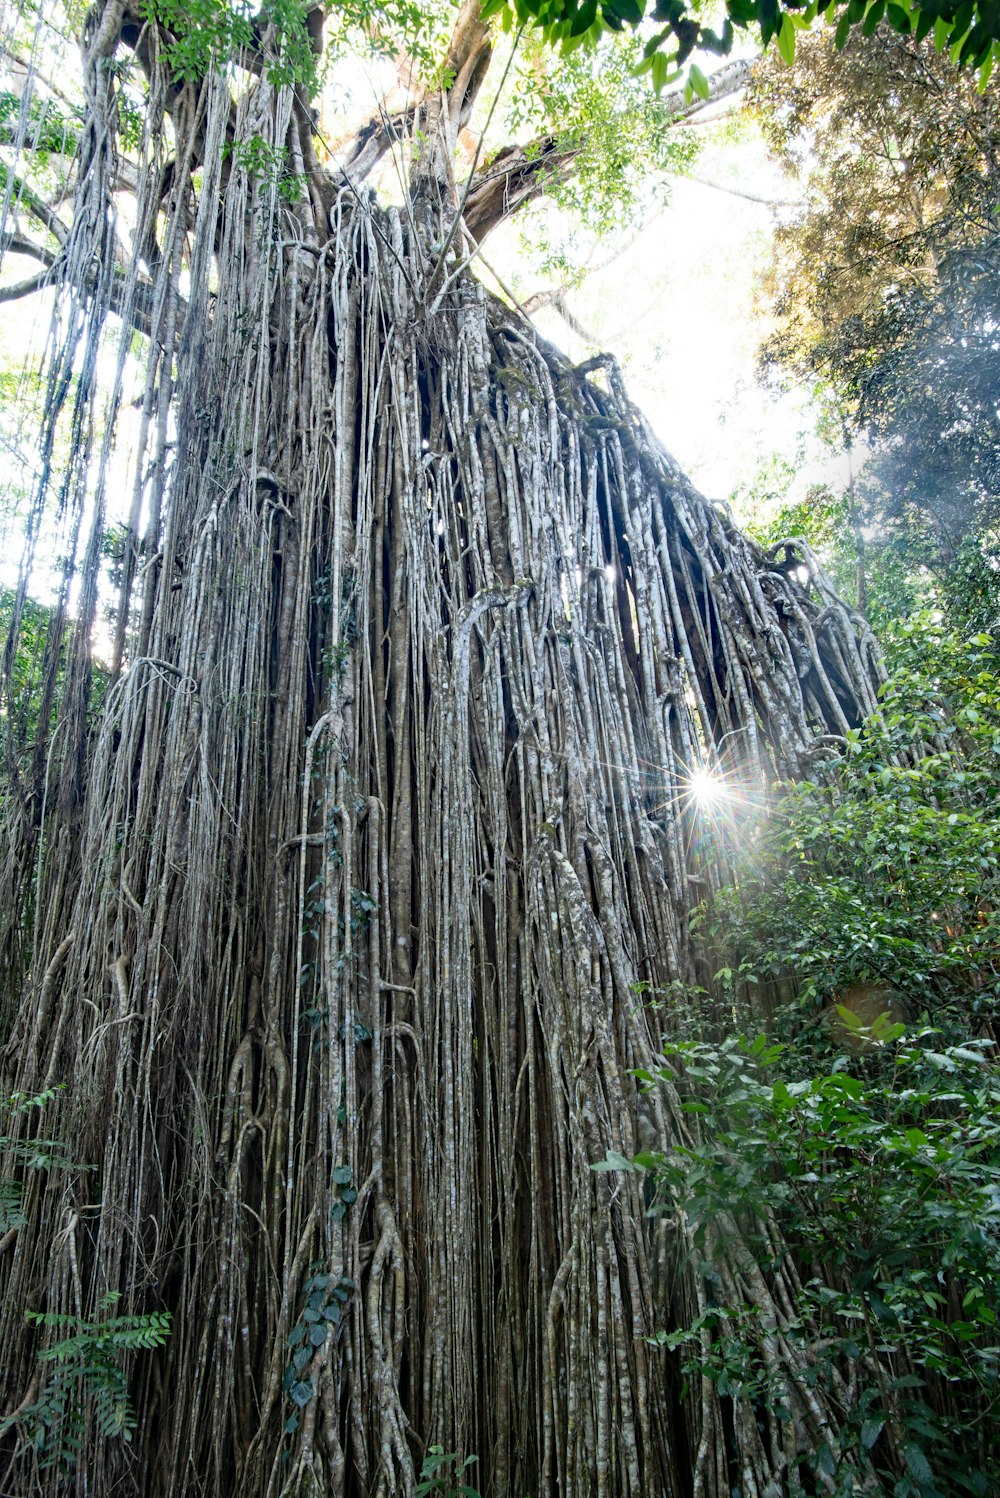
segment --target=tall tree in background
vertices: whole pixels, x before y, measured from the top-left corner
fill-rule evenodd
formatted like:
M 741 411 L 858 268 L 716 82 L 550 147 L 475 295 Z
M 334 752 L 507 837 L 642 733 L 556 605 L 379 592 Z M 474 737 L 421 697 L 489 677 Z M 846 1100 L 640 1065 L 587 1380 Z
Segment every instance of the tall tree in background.
M 14 1103 L 3 1137 L 6 1226 L 0 1240 L 0 1485 L 5 1493 L 412 1494 L 431 1443 L 479 1459 L 477 1486 L 496 1495 L 762 1494 L 836 1436 L 839 1409 L 799 1343 L 766 1330 L 760 1351 L 783 1391 L 781 1421 L 707 1383 L 684 1389 L 644 1339 L 659 1326 L 691 1325 L 715 1286 L 773 1330 L 796 1270 L 769 1248 L 764 1265 L 726 1224 L 696 1247 L 680 1216 L 657 1253 L 633 1178 L 592 1173 L 591 1163 L 695 1128 L 668 1089 L 640 1100 L 630 1069 L 648 1065 L 673 1014 L 647 1015 L 635 985 L 669 991 L 698 975 L 686 914 L 720 864 L 700 838 L 691 774 L 722 765 L 757 783 L 808 762 L 819 737 L 846 734 L 873 706 L 878 670 L 870 640 L 815 576 L 770 562 L 693 492 L 626 398 L 610 360 L 573 368 L 476 281 L 466 262 L 503 217 L 572 170 L 584 142 L 579 129 L 505 146 L 459 171 L 455 147 L 489 78 L 495 39 L 467 0 L 436 58 L 412 63 L 406 101 L 377 109 L 331 160 L 319 158 L 308 82 L 323 44 L 323 12 L 283 0 L 259 14 L 224 4 L 99 0 L 81 20 L 82 104 L 52 71 L 59 37 L 77 14 L 46 3 L 4 10 L 0 27 L 19 94 L 5 116 L 5 248 L 38 266 L 0 296 L 55 289 L 35 494 L 4 660 L 1 1069 Z M 99 617 L 109 497 L 121 485 L 126 438 L 136 446 L 130 508 L 119 546 L 110 676 L 96 689 L 92 634 Z M 63 582 L 46 622 L 30 609 L 31 557 L 52 508 L 66 537 Z M 405 179 L 398 208 L 375 203 L 365 183 L 391 153 Z M 406 18 L 360 5 L 356 25 L 402 51 Z M 28 679 L 18 641 L 27 623 L 40 641 Z M 53 155 L 73 162 L 68 184 L 52 187 Z M 68 464 L 53 465 L 54 442 L 69 428 Z
M 780 228 L 771 291 L 778 328 L 765 347 L 765 359 L 793 372 L 829 382 L 853 432 L 874 447 L 861 482 L 879 529 L 914 561 L 948 574 L 969 537 L 979 551 L 996 555 L 1000 500 L 1000 246 L 997 206 L 1000 178 L 1000 106 L 995 86 L 979 91 L 974 78 L 957 74 L 948 55 L 881 25 L 870 38 L 854 36 L 839 54 L 823 33 L 804 38 L 792 69 L 769 62 L 757 67 L 749 99 L 780 162 L 804 184 L 803 204 Z

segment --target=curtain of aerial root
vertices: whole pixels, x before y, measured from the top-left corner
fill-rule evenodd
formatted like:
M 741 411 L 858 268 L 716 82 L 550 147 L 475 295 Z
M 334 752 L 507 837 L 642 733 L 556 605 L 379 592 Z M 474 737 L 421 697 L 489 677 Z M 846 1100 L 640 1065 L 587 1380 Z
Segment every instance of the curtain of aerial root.
M 807 584 L 768 561 L 688 485 L 625 398 L 613 365 L 576 371 L 462 271 L 437 265 L 401 214 L 364 206 L 347 190 L 326 206 L 292 201 L 222 148 L 226 133 L 283 147 L 295 138 L 290 96 L 257 83 L 233 109 L 228 85 L 209 83 L 165 109 L 156 61 L 133 260 L 99 277 L 90 251 L 112 216 L 103 168 L 112 75 L 96 24 L 88 37 L 89 126 L 77 191 L 77 236 L 60 267 L 53 381 L 93 364 L 108 314 L 145 329 L 148 364 L 115 664 L 101 704 L 90 703 L 88 633 L 99 600 L 100 537 L 117 393 L 81 377 L 67 397 L 82 435 L 59 501 L 79 512 L 78 601 L 61 599 L 31 743 L 6 746 L 4 1086 L 26 1092 L 65 1086 L 46 1109 L 12 1115 L 11 1127 L 61 1139 L 72 1167 L 20 1170 L 26 1223 L 0 1238 L 2 1491 L 55 1493 L 63 1479 L 27 1440 L 53 1366 L 38 1357 L 58 1331 L 26 1323 L 26 1309 L 99 1321 L 109 1291 L 118 1314 L 170 1309 L 170 1339 L 128 1363 L 138 1427 L 130 1444 L 103 1432 L 84 1398 L 77 1492 L 410 1494 L 428 1443 L 479 1459 L 464 1479 L 501 1498 L 763 1493 L 836 1418 L 779 1329 L 790 1268 L 765 1274 L 720 1224 L 714 1267 L 736 1304 L 754 1305 L 769 1328 L 760 1354 L 785 1371 L 792 1420 L 770 1431 L 705 1387 L 685 1394 L 667 1355 L 643 1339 L 699 1309 L 707 1282 L 677 1223 L 654 1240 L 634 1178 L 590 1170 L 607 1152 L 670 1144 L 688 1127 L 667 1091 L 640 1097 L 630 1070 L 651 1063 L 673 1013 L 645 1008 L 635 986 L 692 980 L 698 959 L 684 917 L 726 866 L 700 835 L 685 776 L 710 759 L 751 783 L 796 770 L 823 736 L 841 734 L 873 708 L 877 666 L 868 640 L 815 574 Z M 178 164 L 162 206 L 160 174 L 171 131 Z

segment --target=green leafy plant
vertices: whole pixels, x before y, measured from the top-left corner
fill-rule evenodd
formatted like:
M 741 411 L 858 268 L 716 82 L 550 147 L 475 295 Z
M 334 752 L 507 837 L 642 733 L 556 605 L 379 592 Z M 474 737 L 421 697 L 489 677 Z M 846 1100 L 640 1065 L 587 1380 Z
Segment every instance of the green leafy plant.
M 783 1039 L 810 1030 L 821 1056 L 837 1053 L 828 1033 L 831 1008 L 839 1001 L 853 1008 L 850 994 L 866 988 L 882 1008 L 893 1006 L 912 1023 L 924 1016 L 956 1041 L 992 1020 L 1000 1003 L 1000 711 L 1000 669 L 988 635 L 959 640 L 931 616 L 902 623 L 891 643 L 893 671 L 881 694 L 881 712 L 846 736 L 843 758 L 827 762 L 823 774 L 788 785 L 764 815 L 737 881 L 703 915 L 703 926 L 735 975 L 736 995 L 752 1009 L 767 1011 L 771 996 L 791 983 L 797 998 L 775 1017 Z
M 710 1279 L 712 1259 L 732 1231 L 767 1269 L 775 1226 L 800 1269 L 799 1290 L 778 1331 L 801 1351 L 810 1376 L 839 1406 L 839 1436 L 799 1461 L 844 1494 L 855 1491 L 859 1473 L 870 1469 L 896 1498 L 961 1492 L 985 1496 L 1000 1453 L 996 1422 L 980 1417 L 997 1405 L 1000 1313 L 1000 1077 L 988 1042 L 938 1048 L 935 1031 L 907 1037 L 884 1018 L 864 1031 L 870 1047 L 865 1064 L 811 1075 L 793 1049 L 766 1039 L 668 1045 L 669 1066 L 637 1074 L 647 1088 L 669 1081 L 693 1125 L 694 1142 L 624 1160 L 610 1157 L 594 1169 L 639 1169 L 653 1178 L 652 1214 L 683 1212 Z M 686 1379 L 707 1378 L 722 1397 L 746 1401 L 779 1422 L 788 1419 L 786 1379 L 763 1352 L 773 1329 L 761 1307 L 718 1303 L 686 1326 L 659 1334 L 657 1343 L 679 1353 Z
M 57 1097 L 62 1088 L 57 1086 L 31 1095 L 17 1092 L 10 1094 L 7 1105 L 8 1123 L 0 1139 L 0 1156 L 5 1160 L 7 1172 L 14 1170 L 14 1174 L 0 1174 L 0 1235 L 26 1226 L 27 1218 L 23 1209 L 24 1172 L 71 1168 L 73 1164 L 60 1140 L 37 1137 L 23 1137 L 19 1131 L 12 1131 L 14 1115 L 29 1115 L 35 1110 L 40 1110 Z
M 643 28 L 646 64 L 655 86 L 660 87 L 697 51 L 724 56 L 732 51 L 736 34 L 750 32 L 766 47 L 774 40 L 785 63 L 794 60 L 796 35 L 821 18 L 836 26 L 836 47 L 843 48 L 855 29 L 867 37 L 884 18 L 897 33 L 920 40 L 932 33 L 939 49 L 949 48 L 955 63 L 980 68 L 984 87 L 990 75 L 1000 34 L 1000 16 L 992 4 L 965 0 L 847 0 L 726 0 L 718 29 L 719 11 L 709 12 L 713 24 L 708 24 L 703 7 L 680 0 L 617 0 L 485 0 L 483 15 L 501 14 L 509 25 L 534 23 L 549 42 L 567 49 L 597 40 L 603 32 Z M 700 69 L 690 66 L 686 85 L 691 94 L 707 95 L 707 83 Z
M 57 1469 L 68 1477 L 77 1466 L 91 1420 L 100 1436 L 130 1441 L 137 1420 L 128 1395 L 127 1355 L 161 1346 L 170 1331 L 170 1312 L 156 1311 L 141 1315 L 108 1316 L 120 1297 L 113 1291 L 102 1298 L 94 1321 L 75 1314 L 27 1310 L 26 1321 L 49 1335 L 37 1359 L 49 1371 L 37 1400 L 0 1423 L 0 1438 L 15 1424 L 23 1431 L 43 1470 Z M 87 1169 L 71 1159 L 62 1140 L 32 1134 L 23 1123 L 53 1102 L 64 1089 L 60 1085 L 35 1094 L 13 1093 L 8 1099 L 6 1127 L 0 1138 L 0 1154 L 13 1174 L 0 1175 L 0 1233 L 18 1231 L 29 1225 L 24 1205 L 24 1173 Z
M 262 59 L 268 80 L 277 87 L 300 85 L 309 93 L 316 85 L 316 66 L 306 19 L 306 7 L 298 0 L 268 0 L 263 6 L 230 0 L 144 0 L 140 10 L 145 18 L 167 27 L 173 35 L 168 61 L 177 79 L 192 81 L 202 78 L 215 64 L 235 58 Z
M 422 1462 L 419 1480 L 416 1487 L 416 1498 L 426 1498 L 426 1495 L 436 1494 L 443 1498 L 480 1498 L 478 1490 L 460 1480 L 463 1473 L 479 1461 L 477 1455 L 470 1455 L 463 1460 L 458 1452 L 446 1453 L 441 1445 L 431 1445 L 427 1449 Z
M 878 715 L 845 735 L 841 753 L 810 778 L 787 786 L 759 820 L 737 880 L 694 921 L 721 960 L 692 1037 L 664 1041 L 665 1066 L 636 1073 L 644 1088 L 667 1085 L 687 1125 L 668 1148 L 626 1158 L 612 1151 L 593 1169 L 645 1173 L 648 1211 L 690 1236 L 705 1290 L 697 1314 L 655 1339 L 678 1358 L 684 1378 L 740 1405 L 759 1426 L 780 1433 L 794 1425 L 794 1400 L 813 1388 L 834 1416 L 821 1440 L 791 1440 L 797 1484 L 819 1484 L 839 1498 L 873 1485 L 900 1498 L 988 1495 L 1000 1458 L 1000 1087 L 995 1028 L 1000 999 L 996 908 L 1000 899 L 1000 704 L 997 661 L 989 635 L 958 639 L 930 615 L 899 626 Z M 711 999 L 732 1015 L 767 1016 L 771 1033 L 712 1039 Z M 739 1291 L 724 1264 L 752 1262 L 758 1288 Z M 643 998 L 667 1011 L 681 994 Z M 773 1356 L 776 1335 L 788 1352 Z
M 224 155 L 235 161 L 249 176 L 256 177 L 266 191 L 275 191 L 287 202 L 297 202 L 305 192 L 305 178 L 288 170 L 287 162 L 287 148 L 270 145 L 261 135 L 255 134 L 247 140 L 228 143 L 223 148 Z
M 74 1472 L 84 1445 L 90 1419 L 101 1437 L 130 1441 L 137 1421 L 128 1393 L 128 1378 L 124 1363 L 128 1355 L 162 1346 L 169 1334 L 171 1317 L 166 1310 L 127 1316 L 100 1316 L 92 1321 L 73 1314 L 27 1312 L 28 1321 L 57 1335 L 39 1354 L 39 1360 L 51 1370 L 39 1398 L 15 1417 L 25 1431 L 43 1470 L 57 1468 L 68 1476 Z M 119 1296 L 110 1293 L 101 1301 L 100 1312 L 111 1310 Z M 13 1416 L 0 1425 L 0 1434 L 16 1421 Z

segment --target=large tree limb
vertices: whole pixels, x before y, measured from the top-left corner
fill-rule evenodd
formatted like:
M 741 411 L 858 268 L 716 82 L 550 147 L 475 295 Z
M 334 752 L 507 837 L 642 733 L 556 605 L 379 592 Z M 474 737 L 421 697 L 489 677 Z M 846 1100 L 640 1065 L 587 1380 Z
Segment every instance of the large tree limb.
M 46 269 L 31 277 L 6 287 L 0 287 L 0 303 L 6 303 L 22 299 L 44 289 L 53 283 L 50 271 Z
M 477 174 L 468 198 L 465 214 L 466 226 L 479 243 L 504 220 L 554 186 L 558 186 L 573 176 L 576 161 L 588 144 L 585 135 L 560 136 L 549 133 L 523 146 L 515 145 L 503 148 Z M 689 123 L 706 108 L 738 93 L 748 81 L 750 63 L 737 61 L 717 70 L 709 79 L 709 97 L 685 103 L 682 92 L 671 93 L 661 101 L 665 129 Z
M 0 255 L 6 256 L 8 253 L 27 257 L 38 261 L 46 267 L 51 267 L 57 259 L 56 252 L 16 232 L 10 232 L 0 238 Z
M 62 221 L 51 206 L 47 203 L 20 177 L 14 174 L 9 166 L 3 163 L 2 168 L 6 181 L 12 181 L 15 205 L 21 206 L 50 232 L 60 245 L 65 243 L 69 234 L 68 228 Z
M 576 160 L 586 145 L 582 137 L 562 138 L 549 135 L 523 146 L 515 145 L 502 148 L 478 174 L 468 197 L 465 213 L 466 225 L 475 240 L 480 243 L 503 221 L 551 188 L 561 185 L 573 175 Z

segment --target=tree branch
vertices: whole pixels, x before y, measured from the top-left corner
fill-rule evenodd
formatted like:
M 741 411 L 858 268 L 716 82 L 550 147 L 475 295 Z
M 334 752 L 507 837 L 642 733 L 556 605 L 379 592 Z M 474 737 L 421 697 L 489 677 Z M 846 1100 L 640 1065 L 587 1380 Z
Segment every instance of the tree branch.
M 479 243 L 504 220 L 554 186 L 560 185 L 572 176 L 576 160 L 588 144 L 585 137 L 565 138 L 550 134 L 524 145 L 508 146 L 499 151 L 474 179 L 465 212 L 466 226 Z M 665 129 L 689 123 L 708 107 L 742 90 L 748 80 L 750 63 L 738 60 L 718 70 L 709 79 L 709 98 L 685 103 L 682 92 L 672 93 L 661 100 Z
M 13 182 L 13 198 L 15 205 L 22 205 L 28 213 L 44 226 L 56 239 L 60 245 L 65 244 L 69 233 L 68 228 L 49 205 L 20 177 L 13 173 L 9 165 L 4 162 L 2 167 L 6 180 Z
M 57 259 L 56 253 L 44 246 L 40 245 L 18 233 L 10 233 L 0 238 L 0 254 L 4 255 L 8 254 L 21 255 L 37 260 L 46 267 L 51 267 Z
M 673 174 L 680 180 L 688 180 L 704 187 L 773 209 L 785 207 L 792 208 L 800 206 L 800 202 L 786 199 L 776 199 L 759 195 L 703 177 L 696 173 L 688 171 Z
M 50 270 L 46 269 L 27 279 L 6 287 L 0 287 L 0 304 L 21 299 L 43 289 L 52 284 L 53 279 Z

